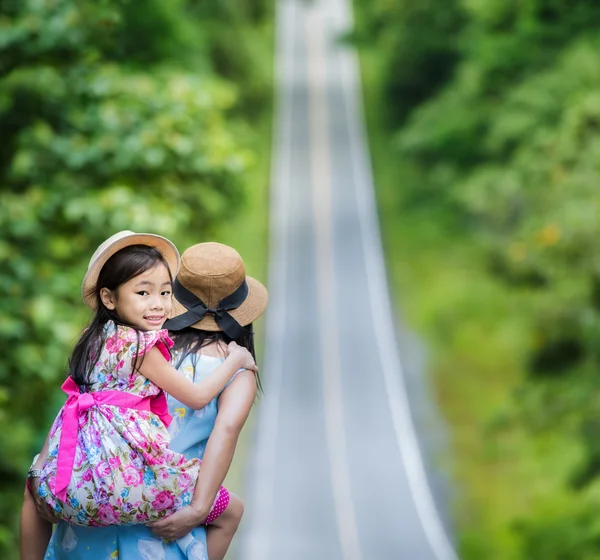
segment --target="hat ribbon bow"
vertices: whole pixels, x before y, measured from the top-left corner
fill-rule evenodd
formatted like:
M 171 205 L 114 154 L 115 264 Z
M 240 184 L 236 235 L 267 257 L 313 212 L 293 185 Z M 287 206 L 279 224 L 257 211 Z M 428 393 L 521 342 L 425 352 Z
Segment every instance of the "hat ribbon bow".
M 70 375 L 61 387 L 68 396 L 67 400 L 62 410 L 62 425 L 58 449 L 55 494 L 60 500 L 65 501 L 67 488 L 70 484 L 76 452 L 79 421 L 79 416 L 97 405 L 109 405 L 132 409 L 151 411 L 159 417 L 165 426 L 169 425 L 172 419 L 168 411 L 166 396 L 163 390 L 156 396 L 142 397 L 123 391 L 110 390 L 81 393 L 77 384 Z
M 202 320 L 207 313 L 213 314 L 217 324 L 230 338 L 236 339 L 248 332 L 227 311 L 238 308 L 246 299 L 248 295 L 248 285 L 245 280 L 235 291 L 221 300 L 215 308 L 210 308 L 199 298 L 183 286 L 176 278 L 173 284 L 173 292 L 176 299 L 186 308 L 187 312 L 166 321 L 163 328 L 175 331 L 181 330 Z

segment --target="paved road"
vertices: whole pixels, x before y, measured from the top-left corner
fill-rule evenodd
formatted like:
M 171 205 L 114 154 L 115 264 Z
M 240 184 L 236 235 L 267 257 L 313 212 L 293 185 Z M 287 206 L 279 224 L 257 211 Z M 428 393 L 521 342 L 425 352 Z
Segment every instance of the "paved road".
M 364 136 L 355 55 L 335 40 L 351 23 L 347 0 L 279 0 L 277 6 L 278 45 L 277 50 L 278 101 L 272 180 L 270 286 L 266 352 L 263 368 L 266 394 L 260 403 L 245 520 L 237 545 L 239 560 L 457 560 L 436 509 L 427 481 L 411 417 L 389 301 L 373 196 L 372 181 Z

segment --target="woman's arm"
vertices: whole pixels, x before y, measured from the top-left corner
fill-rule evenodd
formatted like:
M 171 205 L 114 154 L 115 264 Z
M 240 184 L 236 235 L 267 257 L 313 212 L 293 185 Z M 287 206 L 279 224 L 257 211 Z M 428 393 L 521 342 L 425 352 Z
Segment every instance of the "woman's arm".
M 158 348 L 154 347 L 148 351 L 139 367 L 139 372 L 166 392 L 187 406 L 196 410 L 203 408 L 220 393 L 237 371 L 244 368 L 255 371 L 257 367 L 252 356 L 248 350 L 233 342 L 228 345 L 229 354 L 225 361 L 210 374 L 199 382 L 195 383 L 179 373 L 170 363 L 166 361 Z
M 248 370 L 240 373 L 223 393 L 219 399 L 219 408 L 214 427 L 208 441 L 202 461 L 201 472 L 198 485 L 201 491 L 196 492 L 192 506 L 202 511 L 206 508 L 210 509 L 218 491 L 224 480 L 232 461 L 239 435 L 247 419 L 256 395 L 257 387 L 254 374 Z
M 208 514 L 218 491 L 230 467 L 240 433 L 247 419 L 257 392 L 257 386 L 254 374 L 250 371 L 242 371 L 236 377 L 220 396 L 218 414 L 203 457 L 201 469 L 192 506 L 181 510 L 166 518 L 149 525 L 158 536 L 176 540 L 188 533 L 202 522 Z

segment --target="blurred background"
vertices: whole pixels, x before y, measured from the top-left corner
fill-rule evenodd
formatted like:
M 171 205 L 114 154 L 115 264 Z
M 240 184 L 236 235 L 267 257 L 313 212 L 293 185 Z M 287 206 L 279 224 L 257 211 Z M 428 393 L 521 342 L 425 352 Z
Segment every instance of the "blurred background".
M 354 0 L 356 26 L 341 38 L 359 47 L 368 128 L 388 271 L 398 310 L 428 347 L 428 371 L 437 404 L 447 424 L 451 460 L 443 466 L 453 484 L 451 509 L 461 558 L 468 560 L 588 560 L 600 558 L 600 380 L 600 224 L 600 4 L 595 0 Z M 236 246 L 253 276 L 266 280 L 269 176 L 273 101 L 274 0 L 149 0 L 142 5 L 132 0 L 0 0 L 0 344 L 4 350 L 0 355 L 0 558 L 17 558 L 17 525 L 25 473 L 63 399 L 59 390 L 68 354 L 88 316 L 78 294 L 89 257 L 100 242 L 117 230 L 151 231 L 170 237 L 180 249 L 211 238 Z M 231 478 L 233 488 L 240 484 L 246 452 L 242 443 Z

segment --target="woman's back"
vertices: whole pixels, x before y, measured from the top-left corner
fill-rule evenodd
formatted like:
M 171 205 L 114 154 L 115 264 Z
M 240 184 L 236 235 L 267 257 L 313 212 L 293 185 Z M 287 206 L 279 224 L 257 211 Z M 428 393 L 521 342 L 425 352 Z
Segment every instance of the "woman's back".
M 198 447 L 198 442 L 207 440 L 213 428 L 218 411 L 218 397 L 214 399 L 206 406 L 199 410 L 195 410 L 185 405 L 173 397 L 169 395 L 169 407 L 173 419 L 169 427 L 169 433 L 177 447 L 170 447 L 182 453 L 192 452 L 192 456 L 201 456 L 204 450 L 203 446 Z M 209 374 L 225 359 L 226 345 L 215 342 L 203 347 L 197 354 L 184 354 L 173 352 L 173 363 L 182 374 L 195 383 Z

